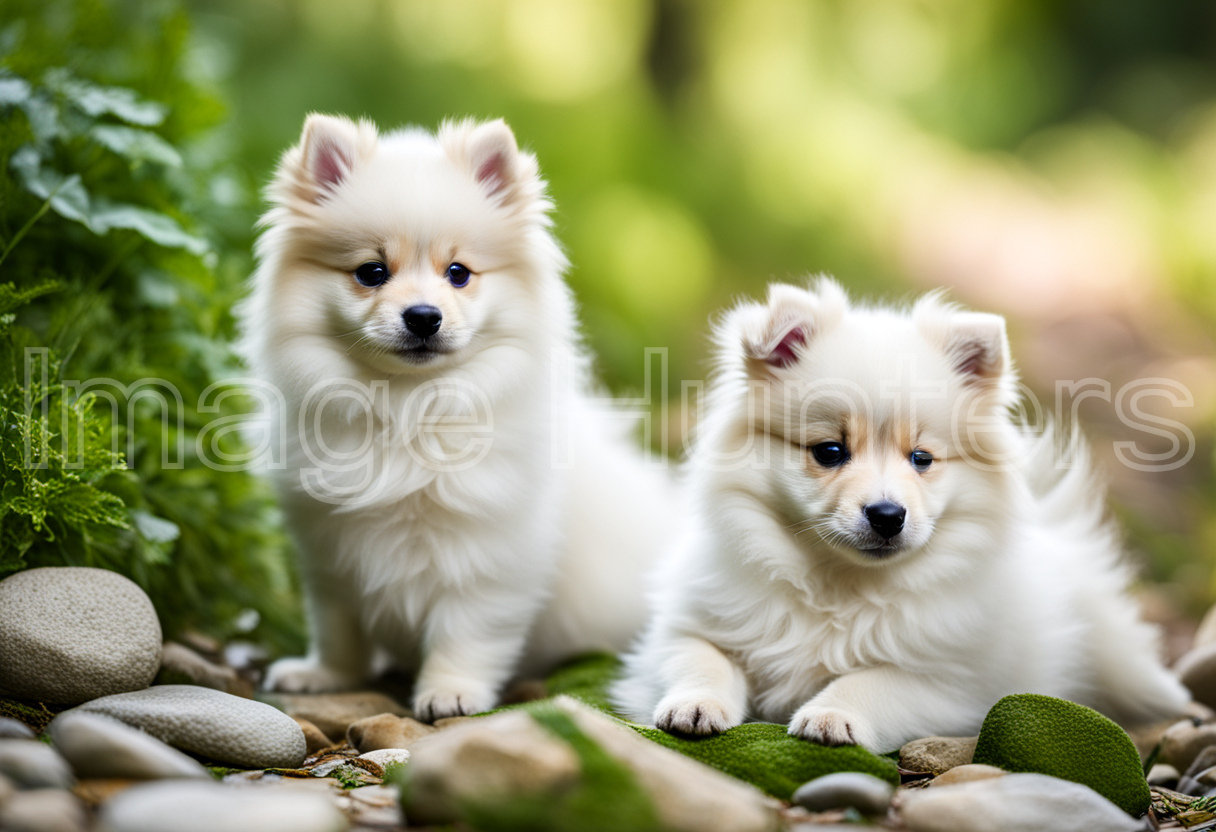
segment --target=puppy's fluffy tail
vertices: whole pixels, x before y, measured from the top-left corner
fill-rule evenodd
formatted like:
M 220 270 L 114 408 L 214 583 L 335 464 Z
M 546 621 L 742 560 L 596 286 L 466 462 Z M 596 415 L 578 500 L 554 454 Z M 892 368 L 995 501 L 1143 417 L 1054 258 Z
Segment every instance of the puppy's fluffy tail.
M 1057 565 L 1060 570 L 1076 570 L 1069 583 L 1077 589 L 1073 600 L 1091 633 L 1087 641 L 1092 683 L 1088 703 L 1117 721 L 1129 726 L 1178 716 L 1191 698 L 1178 679 L 1161 664 L 1160 634 L 1156 628 L 1140 619 L 1136 603 L 1127 594 L 1135 573 L 1123 558 L 1120 534 L 1106 512 L 1104 480 L 1096 473 L 1088 443 L 1074 432 L 1064 436 L 1051 424 L 1038 436 L 1027 435 L 1026 478 L 1034 497 L 1036 514 L 1058 540 L 1072 551 Z

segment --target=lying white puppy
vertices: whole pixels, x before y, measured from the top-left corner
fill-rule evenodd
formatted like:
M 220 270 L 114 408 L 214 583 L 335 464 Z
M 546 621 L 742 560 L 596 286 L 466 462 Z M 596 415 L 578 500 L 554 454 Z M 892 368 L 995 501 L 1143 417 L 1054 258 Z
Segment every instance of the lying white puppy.
M 280 660 L 268 673 L 269 688 L 291 691 L 334 690 L 358 685 L 371 672 L 374 647 L 416 676 L 414 710 L 424 720 L 475 713 L 495 706 L 500 689 L 522 663 L 534 671 L 584 649 L 623 649 L 644 623 L 645 606 L 636 587 L 661 546 L 673 512 L 665 474 L 648 468 L 623 436 L 620 417 L 591 405 L 571 294 L 561 276 L 567 263 L 549 230 L 549 204 L 534 156 L 521 152 L 504 122 L 445 124 L 436 135 L 416 129 L 380 135 L 371 123 L 316 115 L 307 120 L 300 143 L 285 154 L 272 186 L 251 297 L 243 310 L 244 354 L 268 388 L 275 441 L 286 445 L 285 466 L 277 476 L 287 521 L 301 552 L 312 642 L 308 658 Z
M 1104 519 L 1103 494 L 1076 447 L 1073 468 L 1056 470 L 1050 435 L 1036 439 L 1009 417 L 1016 390 L 1002 317 L 958 310 L 930 294 L 909 311 L 851 306 L 839 285 L 823 279 L 811 290 L 774 284 L 766 305 L 746 302 L 730 312 L 717 332 L 720 369 L 689 465 L 695 526 L 662 566 L 652 622 L 613 694 L 632 718 L 675 732 L 702 734 L 724 731 L 750 717 L 789 723 L 789 733 L 826 744 L 858 744 L 883 753 L 923 735 L 975 735 L 989 707 L 1007 693 L 1036 692 L 1076 700 L 1127 723 L 1176 715 L 1190 697 L 1157 660 L 1155 631 L 1137 619 L 1116 534 Z

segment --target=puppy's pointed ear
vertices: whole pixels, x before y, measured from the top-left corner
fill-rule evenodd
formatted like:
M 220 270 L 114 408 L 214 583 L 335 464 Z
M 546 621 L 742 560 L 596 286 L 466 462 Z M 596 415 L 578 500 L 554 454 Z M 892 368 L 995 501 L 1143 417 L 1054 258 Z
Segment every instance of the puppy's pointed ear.
M 952 369 L 969 384 L 1002 379 L 1012 371 L 1005 319 L 1000 315 L 960 310 L 942 302 L 938 296 L 930 295 L 918 303 L 913 313 L 923 335 L 943 352 Z
M 770 288 L 767 303 L 763 306 L 755 304 L 741 307 L 737 318 L 743 351 L 750 373 L 754 375 L 770 374 L 775 370 L 792 367 L 798 363 L 806 348 L 843 309 L 847 303 L 843 291 L 832 281 L 824 279 L 811 291 L 785 284 L 773 284 Z
M 537 177 L 535 157 L 520 151 L 513 132 L 502 119 L 476 124 L 470 121 L 446 123 L 440 130 L 440 141 L 450 159 L 468 172 L 489 197 L 496 198 L 505 204 L 519 200 L 527 193 Z
M 982 380 L 1001 378 L 1009 368 L 1010 363 L 1005 320 L 999 315 L 974 312 L 958 312 L 953 315 L 948 330 L 946 351 L 956 372 L 970 380 Z
M 314 203 L 320 203 L 337 191 L 350 175 L 373 151 L 377 141 L 376 128 L 367 121 L 356 123 L 344 117 L 324 115 L 313 113 L 306 119 L 299 144 L 286 157 L 279 176 L 281 183 L 287 185 L 293 197 Z

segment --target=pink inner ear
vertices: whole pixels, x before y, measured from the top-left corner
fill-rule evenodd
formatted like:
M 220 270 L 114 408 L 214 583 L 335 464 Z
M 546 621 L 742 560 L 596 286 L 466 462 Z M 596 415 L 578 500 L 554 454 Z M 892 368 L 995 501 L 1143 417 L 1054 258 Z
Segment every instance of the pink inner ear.
M 802 327 L 795 327 L 785 334 L 780 341 L 765 358 L 766 363 L 779 367 L 784 367 L 788 366 L 796 361 L 795 347 L 805 344 L 807 339 L 806 333 Z
M 989 371 L 988 362 L 988 350 L 984 344 L 977 342 L 970 342 L 962 345 L 958 352 L 958 359 L 956 363 L 956 370 L 963 375 L 974 378 L 979 378 L 987 376 Z
M 490 194 L 495 194 L 502 190 L 507 182 L 507 157 L 501 153 L 495 153 L 479 165 L 476 176 L 477 181 L 485 186 Z
M 329 189 L 335 188 L 346 176 L 350 167 L 350 163 L 338 146 L 328 141 L 321 139 L 313 155 L 312 173 L 315 179 L 322 186 Z

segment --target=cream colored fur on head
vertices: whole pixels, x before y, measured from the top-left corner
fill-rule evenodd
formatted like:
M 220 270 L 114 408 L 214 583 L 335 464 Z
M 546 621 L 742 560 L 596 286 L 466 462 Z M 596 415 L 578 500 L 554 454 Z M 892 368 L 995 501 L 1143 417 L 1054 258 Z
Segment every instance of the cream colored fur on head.
M 1038 692 L 1085 703 L 1125 723 L 1176 715 L 1189 697 L 1158 661 L 1156 632 L 1138 620 L 1116 534 L 1104 518 L 1103 495 L 1080 446 L 1072 449 L 1073 468 L 1056 471 L 1052 434 L 1036 436 L 1010 418 L 1016 389 L 1002 318 L 958 309 L 929 294 L 909 310 L 852 306 L 838 284 L 823 278 L 807 288 L 774 284 L 766 304 L 742 303 L 727 315 L 716 332 L 720 366 L 688 468 L 695 511 L 692 531 L 667 555 L 655 585 L 652 620 L 613 695 L 632 718 L 685 734 L 715 733 L 750 719 L 787 722 L 791 734 L 827 744 L 858 744 L 883 753 L 917 737 L 975 735 L 988 709 L 1007 693 Z M 904 510 L 903 520 L 879 534 L 865 510 L 884 502 Z
M 286 448 L 277 479 L 287 520 L 301 554 L 311 633 L 309 656 L 277 662 L 267 675 L 269 688 L 302 691 L 335 690 L 360 684 L 383 659 L 417 675 L 413 708 L 424 719 L 480 712 L 495 705 L 502 685 L 523 666 L 534 673 L 580 650 L 624 648 L 645 619 L 638 582 L 666 540 L 673 509 L 665 475 L 647 467 L 623 436 L 620 417 L 593 406 L 570 293 L 561 276 L 567 263 L 550 232 L 548 199 L 533 156 L 520 150 L 504 122 L 448 122 L 435 134 L 414 128 L 381 135 L 369 122 L 313 114 L 307 121 L 299 144 L 286 153 L 272 184 L 251 297 L 242 311 L 245 356 L 268 390 L 272 447 Z M 421 305 L 439 310 L 439 331 L 424 340 L 407 334 L 402 313 Z M 381 263 L 389 277 L 379 286 L 364 285 L 355 275 L 367 263 Z M 453 262 L 468 267 L 467 285 L 449 278 Z

